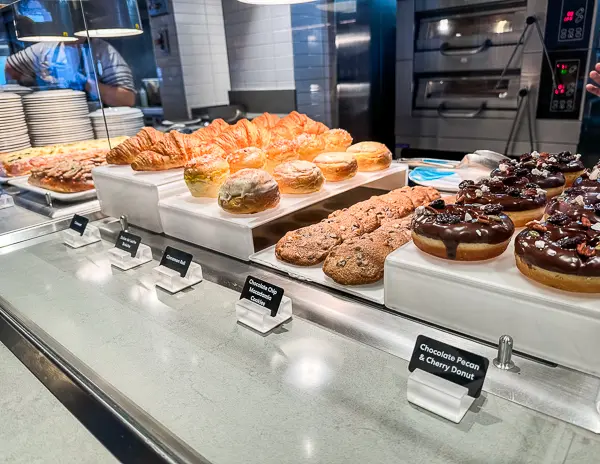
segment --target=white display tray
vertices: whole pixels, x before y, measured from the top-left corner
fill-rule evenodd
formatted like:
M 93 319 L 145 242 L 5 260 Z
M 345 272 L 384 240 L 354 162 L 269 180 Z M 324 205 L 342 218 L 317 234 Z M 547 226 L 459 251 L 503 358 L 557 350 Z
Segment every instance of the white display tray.
M 27 176 L 22 176 L 6 177 L 0 176 L 0 184 L 5 184 L 15 180 L 28 179 L 29 175 L 25 175 Z
M 183 179 L 183 169 L 151 172 L 136 172 L 129 166 L 119 166 L 111 165 L 94 168 L 92 174 L 100 202 L 102 212 L 109 216 L 118 217 L 126 215 L 130 223 L 157 233 L 163 233 L 163 227 L 158 209 L 159 200 L 188 190 Z
M 407 181 L 407 166 L 393 165 L 388 169 L 383 171 L 358 173 L 354 178 L 341 182 L 327 182 L 319 192 L 305 195 L 282 194 L 280 204 L 275 208 L 252 215 L 238 215 L 229 213 L 219 208 L 216 198 L 195 198 L 188 192 L 159 201 L 159 210 L 164 232 L 168 235 L 245 260 L 255 253 L 253 237 L 253 229 L 323 200 L 360 186 L 369 186 L 389 189 L 403 187 Z
M 350 286 L 340 285 L 326 275 L 322 270 L 322 264 L 307 267 L 294 265 L 278 260 L 275 255 L 275 245 L 254 254 L 250 258 L 251 261 L 258 263 L 283 272 L 296 279 L 315 283 L 351 294 L 379 304 L 384 304 L 384 285 L 383 280 L 373 284 L 354 286 Z
M 419 250 L 410 242 L 390 255 L 386 260 L 385 275 L 385 304 L 389 308 L 492 343 L 497 343 L 500 336 L 507 334 L 514 338 L 514 349 L 568 367 L 600 376 L 600 297 L 596 295 L 577 294 L 553 289 L 535 282 L 522 275 L 515 265 L 514 248 L 512 243 L 504 254 L 493 260 L 471 263 L 450 261 L 427 255 Z
M 34 192 L 45 196 L 47 193 L 54 200 L 58 200 L 64 202 L 77 202 L 96 198 L 96 190 L 94 189 L 82 192 L 70 193 L 62 193 L 49 190 L 40 187 L 34 186 L 28 183 L 28 176 L 26 177 L 20 177 L 12 179 L 7 183 L 23 190 Z

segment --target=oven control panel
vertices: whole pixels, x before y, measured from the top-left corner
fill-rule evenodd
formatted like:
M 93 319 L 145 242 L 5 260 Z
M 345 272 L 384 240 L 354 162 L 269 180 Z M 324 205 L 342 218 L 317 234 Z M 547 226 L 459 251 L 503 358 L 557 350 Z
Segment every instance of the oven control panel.
M 545 43 L 548 50 L 565 49 L 577 49 L 588 48 L 589 44 L 594 5 L 594 0 L 549 0 L 548 5 L 545 35 Z
M 549 52 L 554 80 L 548 67 L 544 61 L 541 75 L 537 117 L 544 119 L 578 119 L 579 117 L 586 73 L 585 69 L 587 57 L 587 50 L 561 51 Z
M 555 74 L 556 85 L 553 89 L 550 102 L 550 112 L 572 112 L 576 111 L 576 105 L 577 89 L 581 62 L 577 59 L 556 60 L 554 75 Z
M 588 9 L 587 0 L 563 0 L 562 4 L 559 29 L 558 30 L 558 42 L 579 41 L 583 39 L 584 35 L 584 29 L 586 16 L 588 13 Z

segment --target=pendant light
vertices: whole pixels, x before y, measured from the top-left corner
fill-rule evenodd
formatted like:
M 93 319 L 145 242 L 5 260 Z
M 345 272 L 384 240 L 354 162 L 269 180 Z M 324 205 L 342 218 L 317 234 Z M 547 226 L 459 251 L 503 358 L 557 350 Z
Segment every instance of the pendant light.
M 138 35 L 143 33 L 141 18 L 136 0 L 81 0 L 85 22 L 80 26 L 74 34 L 79 37 L 103 37 L 107 38 L 112 37 L 121 37 Z
M 237 0 L 243 3 L 259 5 L 280 5 L 293 4 L 308 3 L 313 2 L 318 0 Z
M 57 41 L 68 42 L 76 41 L 72 19 L 71 0 L 22 0 L 14 5 L 14 21 L 17 39 L 21 41 L 30 42 L 55 42 Z

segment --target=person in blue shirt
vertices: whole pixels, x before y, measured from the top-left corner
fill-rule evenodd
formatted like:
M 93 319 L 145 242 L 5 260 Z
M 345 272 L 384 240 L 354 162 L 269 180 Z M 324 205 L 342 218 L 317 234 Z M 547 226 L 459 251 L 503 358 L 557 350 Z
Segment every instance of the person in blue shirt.
M 7 80 L 13 80 L 22 85 L 53 88 L 67 88 L 86 91 L 92 100 L 99 98 L 92 66 L 96 67 L 99 91 L 103 103 L 110 106 L 133 106 L 135 102 L 135 87 L 131 69 L 115 48 L 101 39 L 91 39 L 91 48 L 83 38 L 76 42 L 40 42 L 8 57 L 5 67 Z

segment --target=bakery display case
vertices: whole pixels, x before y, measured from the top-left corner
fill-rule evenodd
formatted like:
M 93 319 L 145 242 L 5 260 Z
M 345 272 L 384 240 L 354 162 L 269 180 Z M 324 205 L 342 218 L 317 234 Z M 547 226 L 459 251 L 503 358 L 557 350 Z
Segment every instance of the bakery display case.
M 0 182 L 2 226 L 0 244 L 4 246 L 65 228 L 75 213 L 98 219 L 101 215 L 91 174 L 93 167 L 105 164 L 108 151 L 141 129 L 142 113 L 137 109 L 120 107 L 130 103 L 135 90 L 128 83 L 128 69 L 121 55 L 109 44 L 99 39 L 88 39 L 85 17 L 96 14 L 91 4 L 67 1 L 36 1 L 24 0 L 0 6 L 0 40 L 2 47 L 0 82 Z
M 0 94 L 0 162 L 6 205 L 0 212 L 0 340 L 123 463 L 132 458 L 92 426 L 99 410 L 135 439 L 147 462 L 396 462 L 400 459 L 432 463 L 595 462 L 600 438 L 600 364 L 596 361 L 600 249 L 600 169 L 571 151 L 530 151 L 517 158 L 483 151 L 443 171 L 462 178 L 451 191 L 409 181 L 410 162 L 394 159 L 393 127 L 378 122 L 404 98 L 378 95 L 395 76 L 374 71 L 389 36 L 374 33 L 388 4 L 320 1 L 289 5 L 257 5 L 233 0 L 154 4 L 123 0 L 45 3 L 24 1 L 4 9 L 6 34 L 37 43 L 7 56 L 9 81 Z M 415 60 L 424 59 L 415 81 L 414 107 L 446 119 L 479 118 L 482 111 L 514 112 L 519 110 L 522 55 L 500 80 L 497 49 L 509 52 L 522 34 L 527 2 L 495 2 L 492 12 L 446 1 L 416 9 Z M 452 423 L 434 409 L 408 400 L 431 377 L 439 405 L 448 399 L 443 372 L 415 372 L 413 358 L 423 337 L 483 359 L 486 371 L 465 415 Z M 36 86 L 12 71 L 38 50 L 43 56 Z M 466 75 L 436 68 L 429 55 L 444 63 L 459 63 L 475 55 L 480 71 Z M 79 391 L 98 409 L 93 413 L 67 399 L 70 391 Z M 68 387 L 43 371 L 42 358 L 69 381 Z M 39 41 L 56 29 L 56 20 L 66 21 L 61 40 Z M 425 364 L 445 367 L 432 343 Z M 152 119 L 143 118 L 151 102 L 162 106 Z M 476 49 L 479 38 L 493 34 L 493 42 Z M 150 99 L 146 87 L 151 80 L 159 96 Z M 465 175 L 477 158 L 476 176 Z M 57 70 L 43 68 L 57 56 Z M 41 26 L 25 28 L 25 16 Z M 28 343 L 32 351 L 22 354 L 19 343 Z M 358 94 L 354 107 L 344 98 Z M 360 117 L 350 123 L 351 106 Z M 112 24 L 105 12 L 118 13 Z

